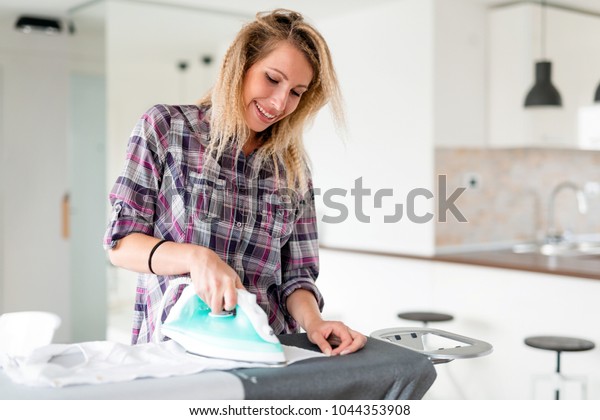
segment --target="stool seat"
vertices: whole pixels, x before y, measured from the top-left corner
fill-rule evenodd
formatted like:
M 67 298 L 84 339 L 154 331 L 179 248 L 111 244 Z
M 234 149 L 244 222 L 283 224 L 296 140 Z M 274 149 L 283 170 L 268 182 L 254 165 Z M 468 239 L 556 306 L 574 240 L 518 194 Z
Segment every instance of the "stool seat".
M 545 350 L 558 351 L 558 352 L 565 351 L 575 352 L 576 351 L 585 351 L 593 349 L 596 345 L 592 342 L 584 339 L 560 336 L 533 336 L 525 339 L 525 344 L 531 347 Z
M 403 313 L 398 313 L 398 318 L 414 321 L 420 321 L 426 323 L 430 322 L 434 322 L 449 321 L 455 318 L 451 315 L 443 313 L 429 312 L 405 312 Z
M 591 350 L 595 347 L 594 342 L 579 338 L 560 336 L 531 336 L 524 339 L 525 344 L 534 348 L 545 350 L 555 351 L 557 356 L 555 375 L 555 400 L 560 399 L 560 395 L 563 390 L 563 385 L 569 378 L 561 374 L 561 352 L 575 352 Z M 586 384 L 584 379 L 571 378 L 580 383 L 582 395 L 585 399 L 586 391 Z

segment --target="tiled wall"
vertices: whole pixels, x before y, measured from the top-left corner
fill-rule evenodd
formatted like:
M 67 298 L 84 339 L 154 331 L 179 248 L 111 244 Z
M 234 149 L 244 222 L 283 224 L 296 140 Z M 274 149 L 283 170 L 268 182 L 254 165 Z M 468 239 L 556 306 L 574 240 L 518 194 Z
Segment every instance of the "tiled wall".
M 537 239 L 543 238 L 547 226 L 549 199 L 552 189 L 563 181 L 572 181 L 582 188 L 588 182 L 588 191 L 593 183 L 600 183 L 600 152 L 576 150 L 527 148 L 504 149 L 454 148 L 438 148 L 435 155 L 436 163 L 436 175 L 447 174 L 447 196 L 459 187 L 465 186 L 470 174 L 475 174 L 480 181 L 479 187 L 468 189 L 454 202 L 468 222 L 459 223 L 451 214 L 447 213 L 447 222 L 436 224 L 436 248 L 475 247 Z M 556 196 L 555 222 L 559 228 L 568 230 L 575 234 L 600 234 L 600 192 L 587 194 L 588 211 L 583 215 L 579 213 L 574 191 L 566 188 Z

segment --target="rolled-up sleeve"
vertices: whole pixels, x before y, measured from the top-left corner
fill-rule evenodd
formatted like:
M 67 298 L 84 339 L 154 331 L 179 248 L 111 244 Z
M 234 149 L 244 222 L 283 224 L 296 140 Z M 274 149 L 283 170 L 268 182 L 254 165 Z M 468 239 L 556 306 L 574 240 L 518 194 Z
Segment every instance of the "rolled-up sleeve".
M 324 300 L 315 283 L 319 273 L 318 235 L 316 213 L 314 201 L 314 192 L 311 186 L 308 194 L 309 199 L 301 201 L 300 211 L 301 215 L 296 222 L 290 237 L 281 250 L 282 273 L 281 300 L 286 317 L 290 318 L 286 303 L 288 297 L 297 289 L 304 289 L 313 293 L 321 311 L 324 305 Z
M 146 112 L 137 123 L 130 137 L 127 150 L 125 167 L 115 183 L 109 195 L 109 200 L 112 207 L 112 214 L 103 239 L 103 245 L 105 249 L 113 248 L 118 240 L 134 232 L 152 235 L 154 228 L 156 202 L 160 186 L 163 162 L 168 139 L 168 118 L 165 114 L 166 110 L 157 105 Z

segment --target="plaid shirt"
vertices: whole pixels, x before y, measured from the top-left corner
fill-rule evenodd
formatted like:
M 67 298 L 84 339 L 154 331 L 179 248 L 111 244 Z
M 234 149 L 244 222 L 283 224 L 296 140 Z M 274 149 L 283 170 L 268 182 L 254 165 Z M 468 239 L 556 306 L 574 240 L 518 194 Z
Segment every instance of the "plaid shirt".
M 218 162 L 205 153 L 209 140 L 209 109 L 196 106 L 172 106 L 158 105 L 146 112 L 138 122 L 129 140 L 125 168 L 109 194 L 113 212 L 104 239 L 105 250 L 114 247 L 119 239 L 136 232 L 181 243 L 193 243 L 209 248 L 237 272 L 245 287 L 257 296 L 257 302 L 265 311 L 276 334 L 298 332 L 298 326 L 287 310 L 286 299 L 295 290 L 300 288 L 312 291 L 320 308 L 324 307 L 322 297 L 315 285 L 318 272 L 318 248 L 314 202 L 312 196 L 305 200 L 283 192 L 276 187 L 274 171 L 267 168 L 254 169 L 253 154 L 236 156 L 235 150 L 227 151 Z M 137 284 L 132 344 L 150 342 L 154 329 L 157 309 L 170 280 L 179 276 L 160 276 L 140 273 Z M 163 321 L 178 295 L 177 293 L 162 315 Z M 285 177 L 285 171 L 280 167 L 278 176 Z

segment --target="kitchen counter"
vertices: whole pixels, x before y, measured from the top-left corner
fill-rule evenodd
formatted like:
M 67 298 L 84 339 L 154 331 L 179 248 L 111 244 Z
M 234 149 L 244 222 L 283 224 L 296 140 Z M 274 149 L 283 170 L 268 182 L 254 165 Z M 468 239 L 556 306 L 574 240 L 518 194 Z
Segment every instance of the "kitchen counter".
M 527 253 L 516 253 L 509 249 L 497 249 L 481 251 L 445 252 L 430 257 L 405 254 L 388 253 L 368 250 L 346 249 L 347 248 L 321 246 L 321 248 L 346 252 L 391 257 L 415 259 L 466 264 L 534 272 L 591 279 L 600 280 L 600 255 L 558 256 L 546 256 L 535 252 Z
M 454 262 L 458 263 L 480 265 L 484 266 L 551 274 L 600 280 L 600 255 L 562 256 L 548 256 L 536 253 L 530 253 L 518 254 L 508 249 L 503 250 L 460 252 L 437 255 L 431 258 L 436 261 Z
M 585 278 L 600 280 L 600 255 L 560 256 L 547 256 L 537 253 L 515 253 L 509 249 L 494 250 L 446 253 L 437 255 L 431 258 L 436 261 L 452 262 L 526 271 Z

